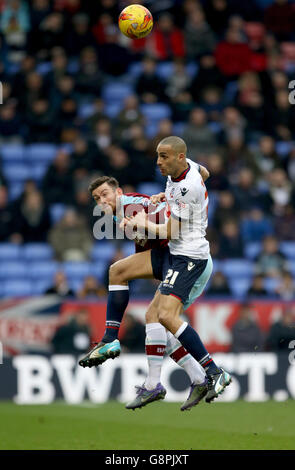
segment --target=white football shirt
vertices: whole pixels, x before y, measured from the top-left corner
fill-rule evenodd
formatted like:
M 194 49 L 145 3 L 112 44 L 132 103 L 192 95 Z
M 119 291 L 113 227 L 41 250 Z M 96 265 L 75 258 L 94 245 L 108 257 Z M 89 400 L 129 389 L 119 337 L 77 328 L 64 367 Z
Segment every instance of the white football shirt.
M 166 209 L 166 215 L 181 220 L 181 224 L 180 231 L 177 238 L 169 241 L 169 248 L 172 255 L 182 255 L 197 259 L 208 259 L 210 252 L 209 243 L 206 239 L 206 231 L 208 224 L 208 192 L 199 171 L 199 165 L 187 158 L 188 167 L 177 179 L 173 179 L 168 175 L 165 194 L 167 204 Z

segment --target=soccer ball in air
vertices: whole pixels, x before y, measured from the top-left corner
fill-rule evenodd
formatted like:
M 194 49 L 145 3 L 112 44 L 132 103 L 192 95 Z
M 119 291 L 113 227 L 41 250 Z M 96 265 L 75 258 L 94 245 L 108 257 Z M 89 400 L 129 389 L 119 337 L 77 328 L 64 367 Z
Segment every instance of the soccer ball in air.
M 118 20 L 119 27 L 122 33 L 126 36 L 132 39 L 136 39 L 145 37 L 151 32 L 153 25 L 153 19 L 152 15 L 148 9 L 143 6 L 138 4 L 134 4 L 126 7 L 121 13 Z

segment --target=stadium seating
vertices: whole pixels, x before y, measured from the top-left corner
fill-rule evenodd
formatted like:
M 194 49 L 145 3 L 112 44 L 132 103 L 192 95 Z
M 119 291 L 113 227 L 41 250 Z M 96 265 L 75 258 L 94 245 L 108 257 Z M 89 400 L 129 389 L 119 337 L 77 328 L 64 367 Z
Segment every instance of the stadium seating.
M 164 119 L 169 119 L 171 116 L 171 110 L 169 106 L 164 103 L 156 103 L 152 104 L 143 104 L 140 108 L 143 114 L 146 118 L 148 123 L 153 122 L 158 122 Z
M 235 297 L 239 299 L 243 299 L 245 296 L 249 288 L 251 283 L 251 279 L 234 279 L 234 278 L 229 281 L 229 285 L 232 293 Z
M 87 276 L 91 274 L 91 264 L 88 262 L 64 262 L 62 266 L 63 270 L 70 281 L 75 280 L 80 280 Z
M 9 243 L 0 243 L 0 260 L 1 264 L 6 261 L 16 261 L 21 259 L 21 246 L 15 244 Z
M 27 263 L 22 261 L 5 261 L 7 262 L 2 262 L 0 265 L 0 279 L 6 279 L 27 278 L 25 277 L 29 275 L 28 274 L 29 271 Z
M 24 279 L 12 279 L 14 280 L 5 281 L 3 284 L 3 296 L 6 297 L 19 297 L 32 295 L 32 282 Z
M 131 85 L 125 83 L 119 82 L 115 81 L 117 82 L 110 82 L 103 86 L 102 91 L 102 98 L 107 104 L 119 103 L 122 105 L 126 97 L 131 96 L 129 95 L 133 94 L 133 89 Z
M 58 203 L 54 204 L 52 204 L 49 209 L 50 211 L 50 215 L 52 223 L 53 224 L 54 224 L 60 221 L 62 218 L 67 208 L 64 204 Z
M 245 257 L 252 260 L 260 253 L 261 247 L 261 242 L 250 242 L 246 244 L 244 250 Z
M 28 261 L 34 261 L 34 260 L 38 261 L 51 260 L 53 256 L 53 251 L 50 245 L 45 243 L 29 243 L 25 245 L 24 245 L 22 249 L 21 250 L 23 258 Z
M 113 256 L 116 250 L 116 248 L 115 244 L 111 242 L 100 241 L 95 243 L 92 250 L 91 257 L 94 262 L 104 261 L 105 262 L 109 261 Z
M 221 270 L 226 277 L 233 279 L 251 279 L 254 273 L 254 267 L 252 262 L 248 260 L 242 259 L 229 259 L 221 262 Z
M 31 279 L 35 281 L 36 280 L 44 281 L 48 282 L 52 282 L 55 274 L 61 267 L 58 262 L 50 261 L 38 261 L 30 263 L 29 268 L 29 272 L 28 274 Z
M 7 164 L 23 162 L 25 156 L 24 147 L 23 145 L 15 144 L 7 144 L 1 146 L 1 154 L 3 163 L 9 163 Z
M 280 250 L 288 259 L 295 260 L 295 242 L 291 241 L 287 241 L 285 242 L 281 242 L 279 246 Z
M 3 171 L 4 175 L 8 181 L 9 185 L 10 184 L 17 182 L 23 182 L 26 180 L 31 178 L 31 170 L 29 166 L 27 164 L 23 163 L 4 162 L 3 165 Z
M 53 144 L 47 143 L 43 143 L 41 144 L 32 144 L 25 147 L 25 156 L 26 160 L 32 163 L 40 162 L 44 162 L 48 163 L 52 161 L 55 157 L 57 150 L 57 146 Z
M 163 187 L 160 184 L 156 183 L 140 183 L 137 188 L 137 192 L 148 195 L 150 196 L 158 193 L 163 191 Z

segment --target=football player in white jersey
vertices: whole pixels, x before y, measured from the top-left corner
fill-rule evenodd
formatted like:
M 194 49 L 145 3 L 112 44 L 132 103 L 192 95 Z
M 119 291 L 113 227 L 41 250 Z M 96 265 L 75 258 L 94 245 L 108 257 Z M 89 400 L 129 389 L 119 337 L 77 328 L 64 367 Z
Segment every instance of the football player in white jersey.
M 220 394 L 231 381 L 231 376 L 216 365 L 203 344 L 198 334 L 188 323 L 183 321 L 180 316 L 194 286 L 200 284 L 200 290 L 204 289 L 204 285 L 208 280 L 208 273 L 212 273 L 212 262 L 209 250 L 209 244 L 206 238 L 208 199 L 207 190 L 195 164 L 186 158 L 187 147 L 185 143 L 180 137 L 172 136 L 163 139 L 158 145 L 157 150 L 158 157 L 157 162 L 161 174 L 168 177 L 165 193 L 167 205 L 167 222 L 161 225 L 157 225 L 150 222 L 142 211 L 133 218 L 132 223 L 137 225 L 137 229 L 169 239 L 169 247 L 166 251 L 165 260 L 160 262 L 165 266 L 165 276 L 153 301 L 147 319 L 147 343 L 155 344 L 153 333 L 157 325 L 161 325 L 168 330 L 179 340 L 182 345 L 206 370 L 207 376 L 202 384 L 192 384 L 190 394 L 182 409 L 187 409 L 196 404 L 206 395 L 206 401 L 210 402 Z M 160 382 L 152 389 L 147 379 L 144 386 L 138 388 L 137 397 L 125 407 L 132 409 L 137 408 L 157 399 L 157 395 L 161 395 L 161 386 Z M 160 336 L 160 327 L 156 335 Z M 155 375 L 159 375 L 159 371 L 155 371 Z M 153 361 L 149 361 L 150 367 Z

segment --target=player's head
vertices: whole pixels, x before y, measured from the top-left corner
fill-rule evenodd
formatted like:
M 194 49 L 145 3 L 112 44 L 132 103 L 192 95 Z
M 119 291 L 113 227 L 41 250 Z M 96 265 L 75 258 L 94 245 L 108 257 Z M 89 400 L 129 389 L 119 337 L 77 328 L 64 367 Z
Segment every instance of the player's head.
M 123 193 L 122 189 L 119 187 L 119 183 L 114 177 L 106 176 L 101 176 L 94 180 L 89 186 L 89 191 L 92 196 L 98 205 L 106 212 L 116 213 L 116 207 L 117 197 L 120 197 Z
M 177 136 L 170 136 L 161 140 L 157 147 L 157 155 L 158 153 L 157 163 L 161 172 L 164 176 L 168 176 L 177 177 L 186 166 L 186 159 L 187 147 L 183 139 Z

